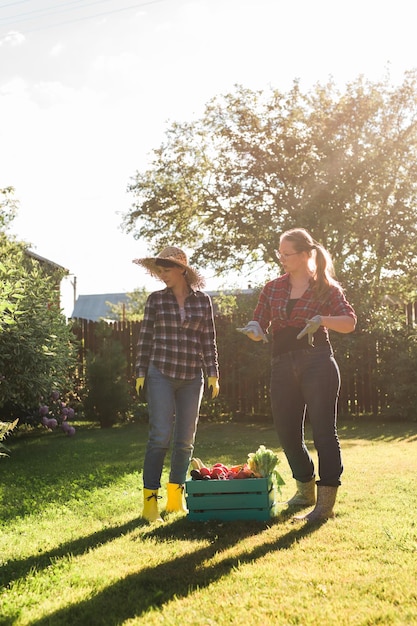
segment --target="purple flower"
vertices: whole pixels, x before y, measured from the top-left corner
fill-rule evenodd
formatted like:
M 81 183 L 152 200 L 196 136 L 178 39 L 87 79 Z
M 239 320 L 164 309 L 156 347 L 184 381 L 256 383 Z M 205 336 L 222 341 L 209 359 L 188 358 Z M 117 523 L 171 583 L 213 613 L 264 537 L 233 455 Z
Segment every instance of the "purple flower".
M 52 392 L 51 397 L 53 401 L 54 401 L 58 400 L 59 396 L 59 392 L 55 390 L 55 391 Z
M 41 405 L 39 409 L 39 412 L 41 416 L 44 416 L 48 414 L 49 412 L 49 407 L 46 405 Z

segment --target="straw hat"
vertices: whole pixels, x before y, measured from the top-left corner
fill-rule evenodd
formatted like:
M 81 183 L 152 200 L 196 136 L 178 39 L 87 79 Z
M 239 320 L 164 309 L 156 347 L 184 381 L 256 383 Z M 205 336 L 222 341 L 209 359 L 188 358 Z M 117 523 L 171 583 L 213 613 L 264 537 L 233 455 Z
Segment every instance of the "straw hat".
M 203 288 L 205 283 L 204 278 L 194 269 L 189 266 L 186 254 L 180 249 L 176 247 L 170 246 L 165 248 L 155 257 L 149 257 L 138 259 L 134 259 L 133 262 L 144 267 L 151 275 L 161 280 L 159 269 L 163 264 L 161 263 L 158 269 L 158 261 L 169 261 L 184 269 L 185 271 L 185 279 L 190 286 L 194 288 Z

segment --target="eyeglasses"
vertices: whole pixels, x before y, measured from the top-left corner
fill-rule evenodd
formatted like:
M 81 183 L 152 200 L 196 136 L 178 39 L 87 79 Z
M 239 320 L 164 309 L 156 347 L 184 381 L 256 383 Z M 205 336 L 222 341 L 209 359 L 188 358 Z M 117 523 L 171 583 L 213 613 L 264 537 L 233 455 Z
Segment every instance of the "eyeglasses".
M 287 254 L 281 253 L 278 251 L 275 252 L 277 258 L 286 260 L 288 258 L 295 255 L 300 254 L 300 252 L 291 253 Z

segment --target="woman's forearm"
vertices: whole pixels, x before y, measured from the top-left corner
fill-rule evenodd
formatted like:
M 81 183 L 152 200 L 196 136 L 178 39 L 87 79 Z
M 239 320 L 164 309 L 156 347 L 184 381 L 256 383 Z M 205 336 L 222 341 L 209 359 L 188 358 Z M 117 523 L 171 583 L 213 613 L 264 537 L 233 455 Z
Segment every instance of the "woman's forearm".
M 327 329 L 342 333 L 349 333 L 355 331 L 356 322 L 354 318 L 348 315 L 344 315 L 342 316 L 321 316 L 321 325 L 327 328 Z

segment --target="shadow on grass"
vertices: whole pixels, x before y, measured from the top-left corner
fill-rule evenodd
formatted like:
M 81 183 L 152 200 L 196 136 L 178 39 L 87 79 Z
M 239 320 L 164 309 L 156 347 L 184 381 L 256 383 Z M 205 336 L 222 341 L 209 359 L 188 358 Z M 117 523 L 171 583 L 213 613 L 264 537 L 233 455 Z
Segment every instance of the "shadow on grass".
M 392 442 L 397 441 L 417 441 L 417 422 L 393 421 L 369 421 L 358 419 L 357 421 L 351 420 L 338 420 L 338 429 L 339 437 L 346 445 L 346 440 L 355 440 L 378 441 Z
M 10 446 L 11 456 L 1 468 L 0 481 L 1 500 L 0 505 L 0 517 L 2 521 L 12 523 L 15 518 L 22 518 L 28 515 L 34 516 L 53 504 L 68 506 L 69 497 L 80 499 L 89 498 L 92 490 L 106 489 L 112 486 L 119 480 L 138 471 L 138 459 L 143 458 L 146 442 L 146 428 L 129 424 L 119 428 L 103 430 L 78 430 L 75 437 L 69 438 L 60 432 L 54 432 L 36 437 L 23 438 L 17 442 L 14 449 Z
M 345 439 L 377 441 L 400 441 L 404 440 L 417 441 L 417 410 L 416 417 L 415 421 L 405 420 L 397 420 L 380 417 L 374 419 L 366 417 L 345 417 L 339 416 L 338 423 L 338 434 Z M 218 445 L 218 441 L 214 436 L 216 429 L 223 439 L 229 435 L 229 443 L 234 446 L 238 445 L 239 436 L 246 432 L 255 437 L 259 440 L 266 437 L 270 445 L 275 448 L 280 445 L 271 419 L 259 422 L 243 421 L 237 421 L 226 424 L 207 423 L 199 426 L 199 436 L 206 445 L 204 434 L 209 432 L 213 445 Z M 311 426 L 307 416 L 306 425 L 306 438 L 312 440 Z
M 228 556 L 211 567 L 202 567 L 206 561 L 215 557 L 246 538 L 264 532 L 267 527 L 277 523 L 282 523 L 290 514 L 285 512 L 283 516 L 271 520 L 268 524 L 258 522 L 192 523 L 183 518 L 149 530 L 145 535 L 165 541 L 170 538 L 176 539 L 197 537 L 210 539 L 210 545 L 156 566 L 146 568 L 137 573 L 128 576 L 114 583 L 93 597 L 55 612 L 36 621 L 32 622 L 32 626 L 87 624 L 91 626 L 115 626 L 127 620 L 142 616 L 151 609 L 160 609 L 175 598 L 184 598 L 198 590 L 206 588 L 245 563 L 251 563 L 273 551 L 286 550 L 303 537 L 317 530 L 318 526 L 297 526 L 278 539 L 266 542 L 236 556 Z
M 30 572 L 39 571 L 48 567 L 54 560 L 68 556 L 79 556 L 84 554 L 91 550 L 99 547 L 103 544 L 119 537 L 136 529 L 145 523 L 142 518 L 136 518 L 123 525 L 107 528 L 92 534 L 61 545 L 54 549 L 35 556 L 31 556 L 25 559 L 16 560 L 12 560 L 3 565 L 0 571 L 0 586 L 6 586 L 14 581 L 27 576 Z

